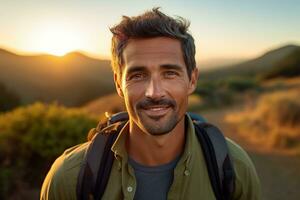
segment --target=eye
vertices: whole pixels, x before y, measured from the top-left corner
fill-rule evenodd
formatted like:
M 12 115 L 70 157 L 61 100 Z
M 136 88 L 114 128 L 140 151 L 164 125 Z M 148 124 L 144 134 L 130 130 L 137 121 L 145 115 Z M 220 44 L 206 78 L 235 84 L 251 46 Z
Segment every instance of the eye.
M 175 71 L 165 71 L 164 74 L 165 77 L 168 78 L 174 78 L 179 75 L 179 73 Z
M 128 80 L 132 80 L 136 81 L 143 80 L 146 76 L 146 74 L 144 73 L 135 73 L 131 75 L 128 77 Z

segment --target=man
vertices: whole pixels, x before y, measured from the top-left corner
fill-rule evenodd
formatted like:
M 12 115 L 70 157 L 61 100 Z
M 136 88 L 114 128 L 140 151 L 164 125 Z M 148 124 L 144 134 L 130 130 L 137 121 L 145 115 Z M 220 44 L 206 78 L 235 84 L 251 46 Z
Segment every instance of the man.
M 107 185 L 102 199 L 118 200 L 123 199 L 204 199 L 209 200 L 215 198 L 210 182 L 201 148 L 195 134 L 193 123 L 187 113 L 188 97 L 196 88 L 198 76 L 195 59 L 195 49 L 193 37 L 188 33 L 189 23 L 182 18 L 174 19 L 164 14 L 156 8 L 137 17 L 124 17 L 120 23 L 111 29 L 113 34 L 112 43 L 112 63 L 116 88 L 118 93 L 124 100 L 129 117 L 129 121 L 121 131 L 111 149 L 114 153 L 115 157 Z M 55 161 L 44 182 L 41 193 L 41 199 L 76 199 L 76 186 L 79 172 L 86 149 L 90 143 L 86 143 L 69 149 Z M 260 199 L 260 192 L 259 181 L 252 162 L 244 151 L 232 141 L 228 140 L 228 146 L 235 169 L 235 188 L 233 199 L 249 200 Z

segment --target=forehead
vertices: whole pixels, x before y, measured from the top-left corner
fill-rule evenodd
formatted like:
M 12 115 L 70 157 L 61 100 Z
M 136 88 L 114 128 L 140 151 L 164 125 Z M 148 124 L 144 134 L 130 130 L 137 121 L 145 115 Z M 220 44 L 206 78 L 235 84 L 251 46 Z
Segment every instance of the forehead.
M 165 37 L 155 37 L 157 38 L 143 39 L 131 39 L 128 43 L 123 52 L 123 57 L 125 66 L 136 65 L 148 65 L 151 63 L 152 65 L 159 64 L 177 64 L 184 65 L 183 52 L 182 54 L 181 44 L 179 40 Z

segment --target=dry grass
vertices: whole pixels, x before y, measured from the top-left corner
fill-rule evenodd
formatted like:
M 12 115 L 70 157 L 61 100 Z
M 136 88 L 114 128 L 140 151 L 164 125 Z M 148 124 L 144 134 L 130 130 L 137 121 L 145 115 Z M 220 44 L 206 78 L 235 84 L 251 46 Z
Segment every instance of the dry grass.
M 274 92 L 262 95 L 254 106 L 249 106 L 243 111 L 227 115 L 226 120 L 236 124 L 242 134 L 247 135 L 248 139 L 255 142 L 259 142 L 263 145 L 273 148 L 292 149 L 300 152 L 300 100 L 300 93 L 298 89 L 291 89 L 293 90 Z

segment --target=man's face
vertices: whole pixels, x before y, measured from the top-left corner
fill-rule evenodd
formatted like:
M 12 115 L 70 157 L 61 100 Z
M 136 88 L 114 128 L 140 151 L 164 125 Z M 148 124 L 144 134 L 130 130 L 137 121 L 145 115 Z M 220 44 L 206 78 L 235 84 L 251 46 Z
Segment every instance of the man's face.
M 181 48 L 180 40 L 163 37 L 157 37 L 149 39 L 133 39 L 129 41 L 123 52 L 124 65 L 122 71 L 122 75 L 118 78 L 115 73 L 115 79 L 117 90 L 120 96 L 124 97 L 126 107 L 130 117 L 130 122 L 131 130 L 141 131 L 152 135 L 160 135 L 168 133 L 177 125 L 179 121 L 184 119 L 184 115 L 187 109 L 188 97 L 194 90 L 197 82 L 197 68 L 192 73 L 191 79 L 189 79 Z

